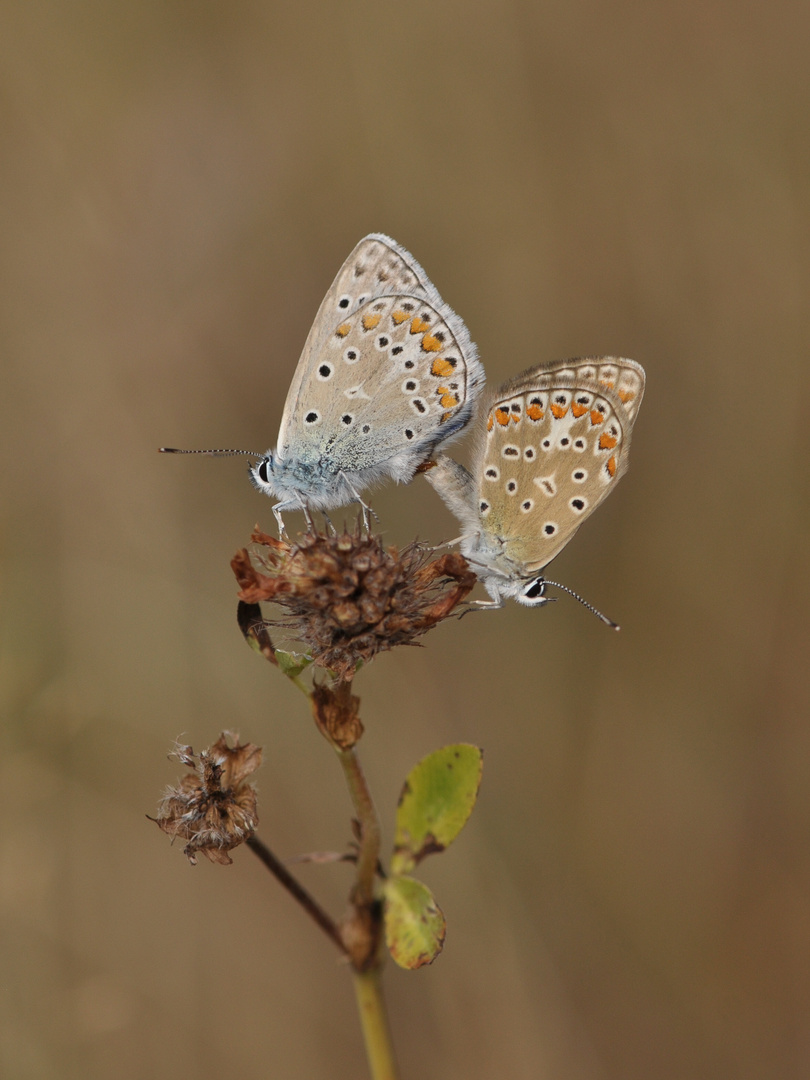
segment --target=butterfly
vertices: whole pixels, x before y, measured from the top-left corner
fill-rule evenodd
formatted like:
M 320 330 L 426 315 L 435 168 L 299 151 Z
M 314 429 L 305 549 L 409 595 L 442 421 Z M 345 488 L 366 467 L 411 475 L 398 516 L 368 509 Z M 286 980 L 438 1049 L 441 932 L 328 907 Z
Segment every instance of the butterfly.
M 609 494 L 627 469 L 631 434 L 645 388 L 645 370 L 632 360 L 601 357 L 572 360 L 533 367 L 502 385 L 474 422 L 476 441 L 472 473 L 443 453 L 426 477 L 462 524 L 461 551 L 473 566 L 492 599 L 488 606 L 500 607 L 509 597 L 526 606 L 541 606 L 549 601 L 543 570 L 568 543 L 583 522 Z
M 248 471 L 255 487 L 275 500 L 273 510 L 281 530 L 283 511 L 299 509 L 326 511 L 354 502 L 359 503 L 368 526 L 367 509 L 360 492 L 385 477 L 406 484 L 440 445 L 459 433 L 469 420 L 484 383 L 484 371 L 465 324 L 442 299 L 420 265 L 408 251 L 384 234 L 370 234 L 360 241 L 343 264 L 317 312 L 287 394 L 276 447 L 258 458 Z M 248 453 L 241 451 L 202 451 L 206 453 Z

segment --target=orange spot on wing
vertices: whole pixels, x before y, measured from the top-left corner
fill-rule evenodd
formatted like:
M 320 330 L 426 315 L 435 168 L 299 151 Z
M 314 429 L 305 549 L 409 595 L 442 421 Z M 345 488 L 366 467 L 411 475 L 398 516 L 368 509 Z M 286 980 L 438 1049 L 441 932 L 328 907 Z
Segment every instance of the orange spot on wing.
M 599 439 L 599 448 L 603 450 L 609 450 L 614 448 L 617 444 L 617 439 L 607 433 L 603 433 Z
M 379 323 L 381 319 L 381 314 L 369 314 L 363 317 L 362 322 L 363 328 L 366 330 L 374 329 Z
M 601 385 L 602 385 L 609 389 L 613 389 L 614 385 L 614 381 L 606 379 L 600 379 L 599 381 Z
M 345 337 L 349 332 L 351 328 L 351 323 L 345 323 L 337 328 L 336 332 L 336 336 Z
M 575 402 L 571 405 L 572 414 L 575 418 L 579 418 L 585 414 L 588 411 L 587 406 L 579 404 Z
M 521 417 L 519 413 L 512 412 L 511 415 L 512 423 L 519 424 Z
M 552 413 L 555 418 L 560 419 L 564 417 L 568 410 L 568 406 L 565 406 L 557 404 L 551 404 L 550 408 Z
M 444 423 L 445 422 L 451 417 L 452 413 L 448 411 L 442 414 L 440 421 L 440 423 Z
M 425 334 L 423 338 L 422 337 L 421 347 L 424 351 L 433 352 L 439 351 L 441 348 L 442 342 L 434 336 L 430 334 Z
M 443 408 L 447 409 L 451 409 L 457 406 L 459 402 L 457 398 L 451 393 L 448 392 L 441 395 L 440 402 Z
M 530 404 L 526 411 L 527 414 L 532 421 L 538 421 L 544 417 L 544 410 L 537 404 Z
M 431 367 L 431 372 L 434 376 L 441 377 L 446 377 L 452 374 L 454 369 L 452 365 L 447 360 L 440 358 L 436 358 Z
M 495 409 L 495 418 L 500 426 L 508 426 L 509 422 L 509 411 L 504 408 L 500 407 Z
M 606 469 L 611 477 L 614 477 L 616 472 L 616 460 L 615 456 L 611 456 L 606 465 Z
M 398 310 L 393 311 L 391 317 L 395 324 L 399 325 L 408 319 L 408 313 L 400 309 L 396 309 Z
M 601 424 L 604 420 L 604 413 L 603 413 L 595 409 L 591 411 L 591 424 L 596 425 Z
M 411 334 L 424 333 L 429 329 L 429 324 L 416 315 L 411 321 L 410 332 Z
M 492 431 L 494 424 L 493 415 L 490 413 L 487 420 L 487 431 Z
M 618 391 L 618 395 L 623 404 L 633 400 L 636 395 L 634 391 L 624 390 Z

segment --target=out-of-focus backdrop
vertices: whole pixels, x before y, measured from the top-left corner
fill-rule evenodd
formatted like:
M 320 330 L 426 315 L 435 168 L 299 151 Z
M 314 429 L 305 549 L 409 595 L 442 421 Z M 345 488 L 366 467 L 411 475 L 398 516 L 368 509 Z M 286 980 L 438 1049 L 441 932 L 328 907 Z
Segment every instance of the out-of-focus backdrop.
M 259 832 L 282 855 L 344 847 L 351 810 L 337 765 L 295 689 L 246 647 L 237 629 L 230 558 L 257 522 L 272 530 L 271 504 L 247 484 L 245 461 L 159 457 L 158 445 L 265 449 L 274 443 L 286 391 L 313 316 L 339 265 L 362 235 L 381 229 L 411 250 L 477 340 L 492 385 L 539 361 L 603 352 L 635 357 L 649 374 L 628 477 L 553 566 L 555 575 L 623 624 L 613 635 L 570 599 L 538 611 L 510 608 L 444 624 L 418 649 L 382 656 L 356 679 L 368 732 L 360 748 L 388 836 L 403 775 L 428 750 L 455 740 L 486 748 L 480 805 L 455 847 L 423 869 L 450 923 L 444 955 L 419 973 L 385 970 L 392 1022 L 405 1077 L 588 1080 L 799 1078 L 810 1074 L 810 812 L 808 402 L 810 16 L 805 3 L 699 2 L 436 3 L 102 2 L 3 4 L 0 190 L 2 291 L 2 812 L 0 1073 L 15 1080 L 178 1076 L 313 1079 L 366 1075 L 350 980 L 329 946 L 244 848 L 229 869 L 188 863 L 144 817 L 181 769 L 165 757 L 177 736 L 200 749 L 227 727 L 264 746 Z M 420 477 L 409 488 L 381 488 L 372 501 L 390 541 L 450 539 L 456 524 Z M 301 877 L 338 914 L 351 877 L 347 867 L 308 867 Z

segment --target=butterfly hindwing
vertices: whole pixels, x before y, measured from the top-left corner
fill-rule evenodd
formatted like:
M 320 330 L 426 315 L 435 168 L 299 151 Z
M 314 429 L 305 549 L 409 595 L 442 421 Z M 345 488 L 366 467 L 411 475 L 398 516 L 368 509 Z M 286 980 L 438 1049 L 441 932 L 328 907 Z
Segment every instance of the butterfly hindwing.
M 540 366 L 523 373 L 503 386 L 487 411 L 484 423 L 486 434 L 480 445 L 474 473 L 482 533 L 500 540 L 506 557 L 530 575 L 548 564 L 570 540 L 579 527 L 607 495 L 626 469 L 631 429 L 644 390 L 643 370 L 632 361 L 609 358 L 597 358 Z

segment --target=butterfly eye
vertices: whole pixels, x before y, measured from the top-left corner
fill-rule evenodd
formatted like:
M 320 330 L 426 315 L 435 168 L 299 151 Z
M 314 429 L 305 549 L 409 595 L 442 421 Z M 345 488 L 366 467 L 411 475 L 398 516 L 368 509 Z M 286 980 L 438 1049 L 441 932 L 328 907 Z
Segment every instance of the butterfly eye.
M 259 465 L 257 471 L 259 478 L 265 483 L 269 483 L 268 468 L 269 462 L 269 458 L 264 458 Z
M 545 595 L 546 582 L 544 578 L 538 577 L 527 586 L 521 594 L 520 601 L 528 606 L 538 606 L 548 602 L 548 598 Z

